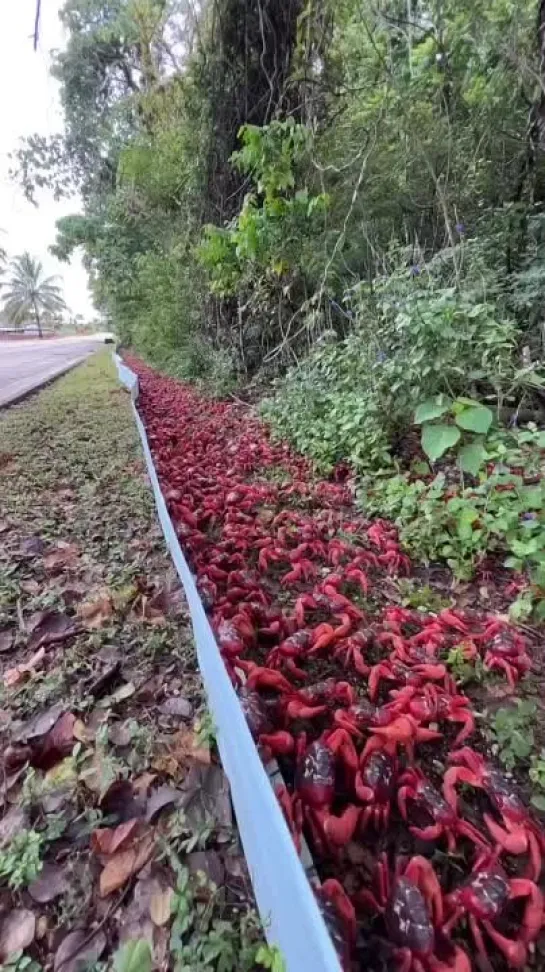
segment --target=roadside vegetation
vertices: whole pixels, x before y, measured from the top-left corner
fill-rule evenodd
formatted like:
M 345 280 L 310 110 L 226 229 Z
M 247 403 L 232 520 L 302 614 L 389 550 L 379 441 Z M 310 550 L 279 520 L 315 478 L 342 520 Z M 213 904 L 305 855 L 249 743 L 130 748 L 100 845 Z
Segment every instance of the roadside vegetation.
M 43 968 L 147 972 L 153 967 L 199 970 L 250 970 L 283 967 L 278 955 L 264 944 L 232 813 L 228 784 L 216 756 L 213 725 L 205 707 L 184 600 L 156 519 L 128 396 L 119 388 L 110 356 L 103 352 L 41 394 L 0 416 L 0 730 L 2 742 L 2 780 L 0 790 L 0 966 L 11 972 L 38 972 Z
M 322 473 L 346 462 L 356 475 L 355 489 L 366 511 L 395 519 L 409 553 L 420 560 L 446 563 L 457 580 L 468 580 L 489 558 L 530 582 L 516 599 L 515 617 L 541 616 L 544 586 L 545 522 L 539 476 L 545 399 L 542 316 L 545 171 L 543 152 L 543 8 L 534 0 L 447 0 L 308 2 L 209 0 L 197 6 L 184 0 L 67 0 L 61 13 L 69 44 L 54 60 L 65 114 L 65 131 L 48 140 L 36 135 L 22 143 L 13 167 L 30 199 L 47 183 L 61 196 L 80 190 L 84 212 L 60 219 L 55 254 L 63 260 L 82 245 L 97 304 L 125 344 L 178 377 L 205 383 L 212 392 L 267 397 L 262 411 L 275 432 L 311 458 Z

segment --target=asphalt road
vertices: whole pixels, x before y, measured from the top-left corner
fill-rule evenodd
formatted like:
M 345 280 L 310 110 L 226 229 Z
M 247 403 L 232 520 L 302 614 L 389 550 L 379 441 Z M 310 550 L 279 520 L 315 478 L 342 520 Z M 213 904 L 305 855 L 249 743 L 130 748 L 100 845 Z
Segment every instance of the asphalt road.
M 87 336 L 43 340 L 35 339 L 12 341 L 0 341 L 0 407 L 15 401 L 47 381 L 53 378 L 71 365 L 82 361 L 103 343 L 98 339 Z

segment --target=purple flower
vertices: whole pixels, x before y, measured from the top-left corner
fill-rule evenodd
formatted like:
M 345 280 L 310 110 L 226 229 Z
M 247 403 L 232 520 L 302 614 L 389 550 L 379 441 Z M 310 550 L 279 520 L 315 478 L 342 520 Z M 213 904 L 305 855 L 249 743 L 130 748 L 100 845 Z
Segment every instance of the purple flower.
M 414 277 L 420 275 L 421 271 L 421 270 L 419 265 L 413 265 L 410 270 L 410 275 Z
M 456 231 L 460 236 L 464 236 L 466 232 L 466 228 L 464 223 L 458 223 L 454 226 Z
M 385 352 L 381 350 L 377 353 L 376 358 L 377 362 L 382 363 L 386 360 L 387 356 Z

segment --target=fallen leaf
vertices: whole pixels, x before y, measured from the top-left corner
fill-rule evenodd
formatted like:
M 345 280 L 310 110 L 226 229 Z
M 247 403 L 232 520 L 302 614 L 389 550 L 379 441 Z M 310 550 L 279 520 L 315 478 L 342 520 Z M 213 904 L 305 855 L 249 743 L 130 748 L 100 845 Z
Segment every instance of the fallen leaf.
M 49 573 L 56 573 L 65 569 L 73 569 L 79 560 L 79 548 L 74 544 L 60 542 L 55 550 L 50 553 L 43 558 L 43 563 L 45 570 Z
M 16 805 L 15 804 L 0 821 L 0 847 L 6 846 L 19 831 L 26 829 L 29 825 L 29 818 L 26 810 Z
M 39 617 L 36 623 L 28 626 L 31 633 L 28 644 L 30 649 L 35 650 L 40 647 L 60 643 L 77 634 L 79 629 L 74 620 L 66 615 L 52 610 L 43 612 L 39 612 Z
M 45 656 L 45 648 L 42 647 L 25 663 L 19 665 L 5 671 L 3 678 L 3 683 L 6 688 L 14 687 L 27 675 L 33 672 L 38 665 L 42 662 Z
M 147 822 L 151 822 L 154 818 L 164 807 L 172 805 L 178 802 L 183 796 L 182 792 L 166 785 L 164 785 L 153 791 L 150 795 L 148 799 L 146 811 L 146 818 Z
M 53 727 L 64 711 L 64 707 L 62 703 L 57 703 L 44 712 L 39 713 L 22 726 L 18 733 L 14 737 L 15 741 L 22 742 L 27 742 L 45 736 Z
M 33 900 L 41 904 L 47 903 L 64 894 L 69 887 L 69 881 L 67 876 L 62 868 L 54 863 L 46 862 L 43 866 L 42 870 L 37 879 L 28 886 L 28 891 Z
M 13 645 L 14 641 L 14 633 L 8 629 L 2 629 L 0 632 L 0 653 L 4 653 L 10 651 Z
M 132 819 L 114 828 L 99 828 L 92 833 L 90 842 L 91 848 L 95 853 L 108 856 L 121 849 L 123 845 L 127 845 L 134 840 L 141 827 L 139 819 Z
M 94 629 L 99 628 L 112 618 L 114 611 L 114 607 L 110 591 L 104 590 L 94 598 L 80 605 L 77 612 L 87 628 Z
M 152 896 L 150 904 L 150 915 L 152 920 L 155 925 L 160 927 L 167 924 L 171 916 L 171 904 L 174 893 L 172 888 L 168 887 L 162 891 L 158 891 Z
M 36 928 L 36 918 L 32 911 L 25 909 L 14 909 L 3 919 L 0 929 L 0 959 L 4 960 L 14 953 L 22 951 L 30 945 L 34 940 Z
M 114 704 L 125 700 L 134 695 L 135 690 L 135 686 L 133 682 L 127 682 L 122 685 L 110 696 L 109 703 Z
M 73 729 L 76 718 L 72 712 L 65 712 L 57 721 L 53 727 L 41 741 L 38 749 L 33 757 L 33 764 L 38 767 L 47 770 L 64 757 L 71 753 L 74 740 Z
M 104 933 L 100 930 L 93 935 L 82 928 L 66 935 L 55 954 L 54 963 L 54 972 L 59 972 L 62 968 L 62 972 L 81 972 L 82 969 L 94 966 L 106 948 L 107 941 Z
M 191 719 L 193 712 L 193 705 L 186 699 L 180 696 L 172 696 L 159 705 L 159 711 L 164 715 L 182 718 L 183 719 Z
M 106 897 L 124 885 L 127 880 L 139 871 L 151 857 L 154 847 L 154 836 L 152 832 L 147 832 L 134 845 L 127 849 L 118 851 L 109 858 L 105 867 L 100 876 L 99 891 L 101 897 Z

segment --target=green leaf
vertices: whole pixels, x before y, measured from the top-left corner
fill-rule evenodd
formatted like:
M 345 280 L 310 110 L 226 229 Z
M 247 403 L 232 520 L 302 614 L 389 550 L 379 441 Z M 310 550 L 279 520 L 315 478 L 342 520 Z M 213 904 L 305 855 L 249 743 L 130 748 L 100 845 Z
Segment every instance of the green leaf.
M 119 949 L 117 951 L 114 956 L 114 966 L 115 972 L 151 972 L 152 968 L 152 956 L 150 946 L 148 941 L 144 939 L 136 939 L 128 942 Z
M 545 796 L 540 795 L 532 796 L 531 801 L 532 805 L 541 811 L 545 812 Z
M 434 462 L 442 456 L 448 449 L 457 444 L 461 436 L 459 429 L 452 425 L 438 424 L 436 425 L 425 425 L 422 432 L 421 444 L 424 451 L 430 460 Z
M 417 407 L 415 412 L 414 419 L 414 424 L 421 424 L 431 421 L 444 415 L 450 409 L 450 401 L 441 395 L 434 398 L 426 400 Z
M 486 456 L 486 451 L 481 440 L 476 440 L 461 447 L 458 456 L 458 461 L 461 469 L 467 473 L 476 476 L 483 463 Z
M 493 414 L 491 410 L 485 406 L 479 405 L 478 406 L 465 408 L 455 416 L 455 422 L 462 429 L 480 434 L 486 434 L 488 431 L 493 421 Z

